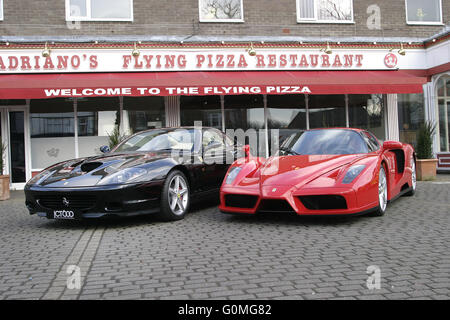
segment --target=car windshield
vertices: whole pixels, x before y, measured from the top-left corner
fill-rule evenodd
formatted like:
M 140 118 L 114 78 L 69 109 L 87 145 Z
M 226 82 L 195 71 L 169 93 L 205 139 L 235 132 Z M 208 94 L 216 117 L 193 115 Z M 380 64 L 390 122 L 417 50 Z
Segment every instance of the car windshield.
M 351 154 L 368 153 L 368 149 L 367 145 L 359 133 L 352 130 L 340 129 L 318 129 L 320 130 L 303 131 L 305 132 L 296 133 L 292 135 L 284 141 L 280 148 L 280 155 L 330 155 Z
M 185 150 L 192 151 L 194 143 L 194 130 L 180 129 L 170 131 L 157 129 L 154 130 L 142 132 L 132 136 L 120 144 L 113 152 L 123 152 L 142 151 Z

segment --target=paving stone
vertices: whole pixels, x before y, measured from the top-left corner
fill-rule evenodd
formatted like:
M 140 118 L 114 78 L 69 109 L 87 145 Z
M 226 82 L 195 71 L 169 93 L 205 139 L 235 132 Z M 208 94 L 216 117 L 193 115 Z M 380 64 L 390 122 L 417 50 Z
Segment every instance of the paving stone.
M 184 220 L 173 223 L 163 223 L 153 216 L 127 218 L 110 221 L 56 221 L 30 216 L 25 209 L 23 192 L 12 192 L 12 199 L 1 202 L 0 211 L 0 299 L 39 299 L 53 297 L 57 299 L 301 299 L 450 299 L 450 254 L 448 249 L 450 224 L 449 185 L 419 182 L 415 197 L 402 197 L 390 204 L 384 217 L 301 217 L 273 214 L 245 217 L 220 214 L 215 203 L 195 205 Z M 67 290 L 67 264 L 75 264 L 82 267 L 82 289 L 77 291 Z M 369 290 L 366 285 L 367 268 L 372 265 L 379 266 L 381 273 L 381 290 Z

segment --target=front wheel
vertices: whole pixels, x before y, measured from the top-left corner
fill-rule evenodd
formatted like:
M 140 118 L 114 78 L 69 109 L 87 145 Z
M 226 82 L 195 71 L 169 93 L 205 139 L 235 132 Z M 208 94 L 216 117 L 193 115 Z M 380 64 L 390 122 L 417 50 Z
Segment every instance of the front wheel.
M 411 171 L 412 169 L 411 176 L 411 182 L 410 191 L 404 194 L 407 196 L 412 196 L 415 194 L 416 190 L 417 180 L 416 171 L 416 167 L 414 159 L 414 157 L 412 157 L 411 160 Z
M 179 220 L 183 219 L 185 215 L 189 208 L 190 202 L 190 191 L 188 181 L 185 175 L 180 171 L 174 169 L 167 177 L 163 187 L 161 198 L 161 210 L 160 214 L 161 218 L 165 221 L 172 221 Z
M 386 175 L 383 165 L 382 164 L 379 173 L 378 191 L 379 205 L 377 209 L 374 213 L 375 216 L 382 216 L 385 214 L 387 205 L 387 191 L 388 187 Z

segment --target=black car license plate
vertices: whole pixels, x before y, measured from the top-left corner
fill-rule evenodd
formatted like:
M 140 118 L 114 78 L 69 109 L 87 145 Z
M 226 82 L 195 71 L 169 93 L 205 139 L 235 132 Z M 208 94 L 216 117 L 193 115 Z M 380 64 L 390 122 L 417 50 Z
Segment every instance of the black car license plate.
M 56 209 L 48 213 L 48 217 L 53 219 L 72 220 L 77 218 L 78 216 L 77 212 L 74 210 L 69 209 L 65 208 L 67 209 Z

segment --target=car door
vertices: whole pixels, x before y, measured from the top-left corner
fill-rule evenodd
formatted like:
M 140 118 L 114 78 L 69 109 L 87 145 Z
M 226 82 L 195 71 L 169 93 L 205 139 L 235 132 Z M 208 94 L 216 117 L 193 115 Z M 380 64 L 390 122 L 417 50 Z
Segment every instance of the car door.
M 203 160 L 205 164 L 205 173 L 207 184 L 209 189 L 215 189 L 220 188 L 220 186 L 226 173 L 228 167 L 226 157 L 227 148 L 226 148 L 224 135 L 218 130 L 213 128 L 206 128 L 203 133 L 202 145 L 203 153 Z

